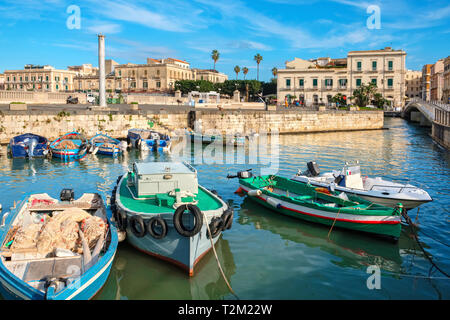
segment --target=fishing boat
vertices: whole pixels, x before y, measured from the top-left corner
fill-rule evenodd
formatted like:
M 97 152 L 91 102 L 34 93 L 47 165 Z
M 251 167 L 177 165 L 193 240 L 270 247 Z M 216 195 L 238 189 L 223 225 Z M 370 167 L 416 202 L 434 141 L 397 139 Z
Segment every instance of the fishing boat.
M 126 174 L 118 178 L 111 200 L 113 213 L 120 231 L 126 232 L 126 239 L 133 246 L 143 252 L 174 264 L 186 270 L 190 276 L 194 276 L 194 267 L 217 241 L 223 231 L 231 228 L 233 220 L 233 211 L 214 191 L 210 191 L 198 184 L 197 171 L 187 163 L 175 162 L 158 162 L 154 163 L 134 163 L 132 169 Z
M 15 137 L 11 139 L 8 148 L 10 153 L 13 158 L 23 158 L 30 157 L 28 158 L 37 157 L 45 157 L 48 153 L 48 142 L 46 138 L 35 134 L 30 133 L 26 133 Z
M 96 193 L 85 193 L 79 198 L 75 200 L 73 190 L 65 188 L 61 193 L 60 199 L 51 198 L 47 193 L 29 195 L 13 207 L 10 212 L 3 215 L 0 228 L 0 294 L 6 299 L 41 300 L 51 300 L 90 299 L 102 288 L 108 277 L 117 247 L 118 240 L 116 227 L 111 223 L 101 196 Z
M 57 139 L 50 144 L 50 149 L 53 157 L 67 161 L 79 160 L 85 157 L 87 153 L 88 148 L 88 144 L 86 138 L 81 134 L 77 132 L 70 132 Z
M 171 140 L 169 136 L 152 130 L 146 129 L 129 129 L 127 137 L 127 143 L 133 147 L 142 150 L 158 151 L 162 151 L 166 152 L 170 151 L 171 145 Z
M 89 151 L 94 154 L 99 154 L 111 156 L 116 156 L 120 154 L 125 151 L 127 147 L 126 142 L 121 142 L 120 140 L 112 138 L 107 135 L 103 134 L 97 134 L 88 141 L 90 146 Z
M 202 133 L 190 130 L 185 130 L 185 135 L 192 143 L 199 142 L 203 144 L 210 144 L 220 139 L 223 145 L 241 146 L 245 145 L 247 137 L 241 134 L 237 134 L 230 136 L 213 135 L 207 134 L 202 134 Z
M 397 208 L 391 208 L 372 203 L 356 196 L 342 192 L 334 191 L 323 188 L 319 188 L 276 175 L 255 176 L 249 171 L 242 171 L 235 175 L 228 175 L 228 178 L 239 178 L 240 191 L 244 192 L 254 201 L 279 213 L 308 221 L 341 228 L 364 232 L 387 237 L 398 240 L 401 230 L 402 205 L 398 204 Z
M 410 184 L 403 184 L 385 180 L 380 177 L 371 178 L 367 176 L 361 176 L 361 171 L 359 162 L 351 163 L 346 162 L 342 170 L 335 170 L 331 172 L 321 173 L 317 162 L 307 162 L 307 169 L 304 173 L 300 171 L 292 177 L 293 180 L 310 184 L 317 187 L 326 187 L 333 186 L 336 190 L 345 192 L 348 194 L 353 194 L 370 201 L 378 204 L 390 207 L 395 207 L 400 201 L 406 210 L 412 209 L 422 204 L 432 201 L 432 199 L 426 191 Z

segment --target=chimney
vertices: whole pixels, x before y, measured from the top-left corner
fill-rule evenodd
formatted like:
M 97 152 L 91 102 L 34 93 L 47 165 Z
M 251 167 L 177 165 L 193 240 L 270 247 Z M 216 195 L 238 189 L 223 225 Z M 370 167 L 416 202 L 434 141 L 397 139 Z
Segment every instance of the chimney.
M 105 81 L 105 36 L 99 33 L 98 38 L 98 47 L 99 69 L 99 106 L 102 107 L 106 107 Z

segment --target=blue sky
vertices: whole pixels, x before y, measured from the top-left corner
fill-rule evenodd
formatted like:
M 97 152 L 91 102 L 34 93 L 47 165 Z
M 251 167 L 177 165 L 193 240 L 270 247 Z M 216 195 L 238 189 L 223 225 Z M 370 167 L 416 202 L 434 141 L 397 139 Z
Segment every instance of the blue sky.
M 285 61 L 298 57 L 306 59 L 327 56 L 334 58 L 346 57 L 347 51 L 374 49 L 390 46 L 407 51 L 406 65 L 410 69 L 421 69 L 422 65 L 450 55 L 450 2 L 446 1 L 366 1 L 346 0 L 318 1 L 312 0 L 262 0 L 258 1 L 232 0 L 193 0 L 189 1 L 173 0 L 128 1 L 118 0 L 39 0 L 0 0 L 0 71 L 22 68 L 27 63 L 52 65 L 59 68 L 86 63 L 97 65 L 97 33 L 101 32 L 106 35 L 106 56 L 120 63 L 145 63 L 147 57 L 159 58 L 172 57 L 189 61 L 192 67 L 212 68 L 211 50 L 216 49 L 221 53 L 216 69 L 235 79 L 234 65 L 249 68 L 248 79 L 256 78 L 256 64 L 252 58 L 259 52 L 263 57 L 260 67 L 260 80 L 270 80 L 272 67 L 283 68 Z M 66 10 L 71 4 L 80 7 L 81 29 L 70 29 L 65 25 L 70 15 Z M 380 9 L 380 29 L 369 29 L 366 23 L 371 14 L 366 12 L 369 5 L 377 5 Z

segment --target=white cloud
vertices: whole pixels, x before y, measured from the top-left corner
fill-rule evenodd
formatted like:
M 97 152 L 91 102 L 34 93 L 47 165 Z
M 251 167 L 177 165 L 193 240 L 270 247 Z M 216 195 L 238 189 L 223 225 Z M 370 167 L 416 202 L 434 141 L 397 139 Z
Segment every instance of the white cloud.
M 120 33 L 122 29 L 121 25 L 113 23 L 97 22 L 96 23 L 85 28 L 90 33 L 99 34 L 97 33 L 107 34 L 105 35 Z

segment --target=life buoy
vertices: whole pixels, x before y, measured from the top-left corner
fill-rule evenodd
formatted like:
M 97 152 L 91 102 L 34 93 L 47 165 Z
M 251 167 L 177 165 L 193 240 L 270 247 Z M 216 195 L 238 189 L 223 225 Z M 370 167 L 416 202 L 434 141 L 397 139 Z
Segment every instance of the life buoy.
M 188 237 L 194 236 L 201 230 L 203 223 L 203 217 L 201 212 L 199 208 L 191 203 L 186 205 L 182 205 L 177 208 L 174 214 L 173 219 L 174 226 L 178 233 L 183 236 Z M 195 218 L 195 223 L 194 227 L 190 230 L 186 228 L 183 224 L 182 220 L 183 214 L 187 209 Z
M 233 221 L 234 213 L 233 209 L 231 208 L 227 208 L 229 209 L 225 210 L 221 217 L 223 221 L 223 225 L 222 230 L 226 230 L 231 229 Z
M 221 217 L 213 217 L 210 222 L 209 227 L 211 233 L 211 237 L 214 238 L 216 238 L 220 233 L 223 229 L 224 222 Z
M 136 237 L 140 238 L 144 236 L 146 232 L 146 229 L 145 224 L 143 218 L 139 215 L 133 215 L 130 219 L 130 228 L 133 233 Z
M 147 226 L 147 230 L 150 235 L 154 238 L 156 239 L 160 239 L 164 238 L 167 234 L 167 224 L 165 220 L 163 218 L 159 217 L 152 217 L 149 221 Z M 161 227 L 161 231 L 159 234 L 155 229 L 155 228 L 158 223 Z

